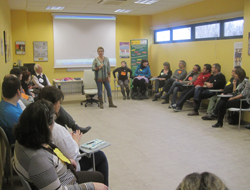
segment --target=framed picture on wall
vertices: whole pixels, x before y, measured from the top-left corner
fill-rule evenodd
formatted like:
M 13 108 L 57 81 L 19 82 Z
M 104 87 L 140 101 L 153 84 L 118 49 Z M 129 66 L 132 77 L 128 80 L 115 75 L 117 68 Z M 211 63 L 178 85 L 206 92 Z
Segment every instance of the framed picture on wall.
M 7 34 L 4 30 L 3 32 L 4 40 L 4 53 L 5 59 L 5 63 L 7 63 L 8 57 L 7 53 L 8 55 L 7 46 Z
M 17 55 L 24 55 L 25 53 L 25 42 L 23 41 L 16 41 L 15 44 L 15 51 Z
M 34 41 L 33 43 L 34 59 L 35 62 L 44 62 L 48 61 L 48 42 L 46 41 Z

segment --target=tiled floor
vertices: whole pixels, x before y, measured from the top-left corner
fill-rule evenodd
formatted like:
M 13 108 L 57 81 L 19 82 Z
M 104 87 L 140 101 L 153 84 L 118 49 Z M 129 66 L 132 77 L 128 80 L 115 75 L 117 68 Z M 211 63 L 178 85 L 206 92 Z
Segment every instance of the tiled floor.
M 107 102 L 103 111 L 96 106 L 88 107 L 81 106 L 79 102 L 66 103 L 62 106 L 70 113 L 80 126 L 92 126 L 92 130 L 83 136 L 81 142 L 83 143 L 92 139 L 99 138 L 111 142 L 112 145 L 104 150 L 108 158 L 110 171 L 110 190 L 174 190 L 185 176 L 190 173 L 208 171 L 212 172 L 219 176 L 226 184 L 230 190 L 247 190 L 250 186 L 250 158 L 250 131 L 243 128 L 239 133 L 236 126 L 232 126 L 225 123 L 223 128 L 215 129 L 210 126 L 216 121 L 202 121 L 199 115 L 191 117 L 187 116 L 188 111 L 176 113 L 166 107 L 168 105 L 163 105 L 159 102 L 152 102 L 151 99 L 142 101 L 128 100 L 124 101 L 119 93 L 119 97 L 114 99 L 115 104 L 119 105 L 117 109 L 109 108 Z M 185 110 L 190 110 L 190 108 L 185 108 Z

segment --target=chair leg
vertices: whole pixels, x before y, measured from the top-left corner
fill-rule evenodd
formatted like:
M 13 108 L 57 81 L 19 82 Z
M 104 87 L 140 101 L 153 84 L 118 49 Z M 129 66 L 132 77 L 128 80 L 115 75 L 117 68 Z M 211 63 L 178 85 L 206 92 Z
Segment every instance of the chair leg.
M 239 111 L 239 120 L 238 127 L 238 131 L 240 131 L 241 118 L 241 111 Z

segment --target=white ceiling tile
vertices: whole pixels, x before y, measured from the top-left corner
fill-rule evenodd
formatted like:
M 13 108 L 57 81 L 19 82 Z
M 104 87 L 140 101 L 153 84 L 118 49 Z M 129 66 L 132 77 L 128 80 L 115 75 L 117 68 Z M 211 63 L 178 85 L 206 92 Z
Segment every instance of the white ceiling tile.
M 42 6 L 40 7 L 46 6 L 49 4 L 46 2 L 29 2 L 28 1 L 27 6 L 32 6 L 37 7 Z

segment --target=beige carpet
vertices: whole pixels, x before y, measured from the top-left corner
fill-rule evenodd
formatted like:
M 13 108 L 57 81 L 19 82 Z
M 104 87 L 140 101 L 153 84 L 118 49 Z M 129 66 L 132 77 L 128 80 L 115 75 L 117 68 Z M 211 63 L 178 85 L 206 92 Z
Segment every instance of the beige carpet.
M 186 111 L 176 113 L 166 107 L 169 105 L 163 105 L 159 102 L 152 102 L 151 99 L 142 101 L 130 100 L 122 100 L 121 93 L 119 96 L 114 98 L 114 103 L 119 106 L 117 109 L 109 108 L 106 102 L 103 111 L 95 105 L 86 108 L 80 105 L 81 96 L 75 96 L 65 97 L 66 101 L 62 105 L 73 117 L 79 125 L 84 127 L 89 125 L 93 127 L 87 134 L 83 135 L 81 142 L 83 143 L 96 138 L 102 139 L 111 142 L 112 145 L 104 150 L 109 162 L 110 174 L 110 190 L 174 190 L 185 176 L 190 173 L 207 171 L 215 173 L 226 183 L 230 190 L 244 190 L 249 189 L 250 183 L 249 179 L 250 173 L 249 167 L 250 165 L 250 130 L 242 129 L 239 133 L 236 126 L 225 124 L 223 128 L 217 129 L 210 127 L 216 121 L 205 121 L 201 120 L 200 116 L 188 117 L 187 115 L 189 108 L 185 108 Z M 74 102 L 66 102 L 69 100 L 78 100 Z M 5 186 L 5 189 L 10 189 Z

